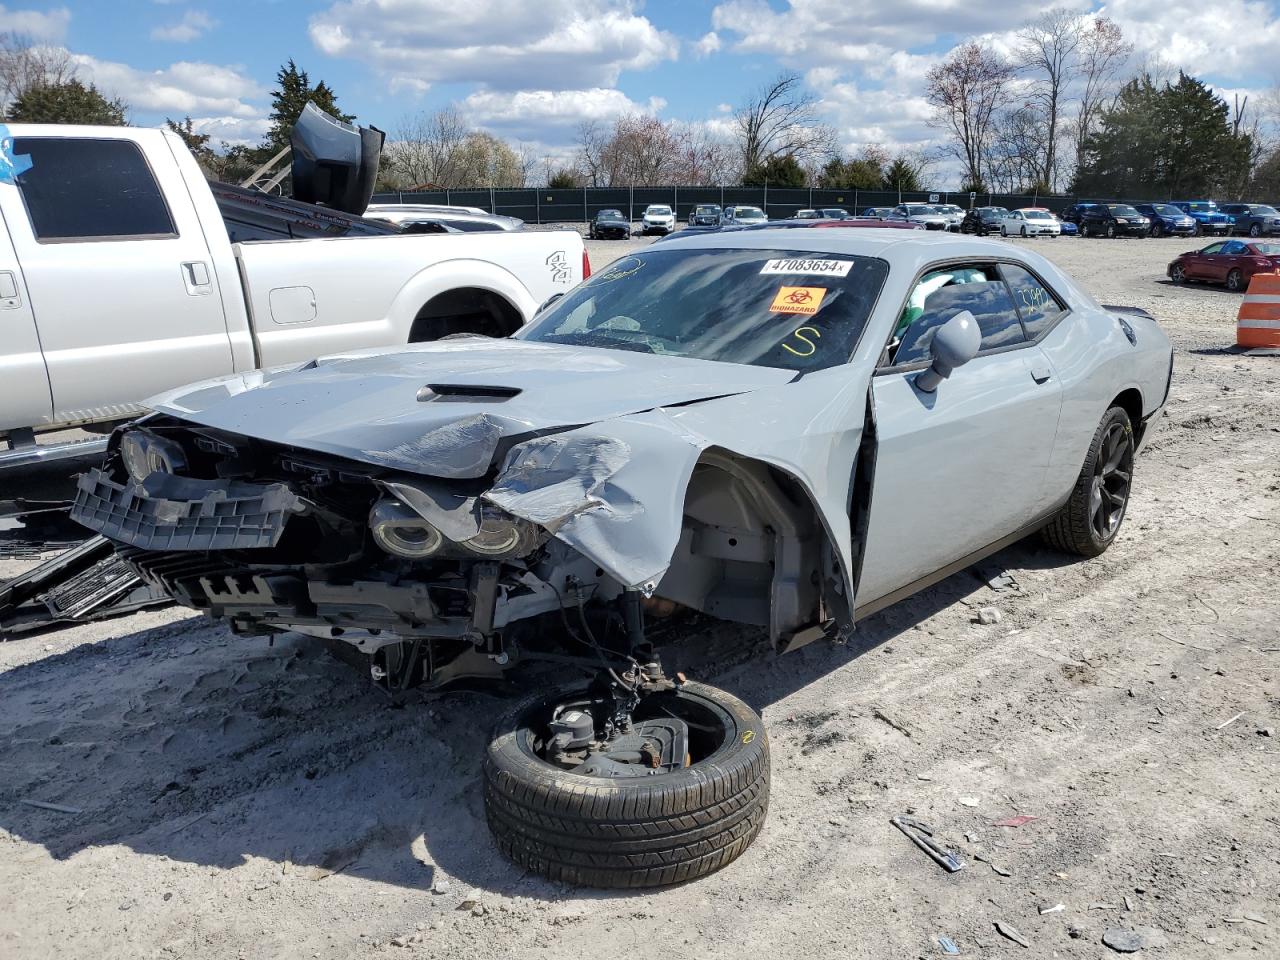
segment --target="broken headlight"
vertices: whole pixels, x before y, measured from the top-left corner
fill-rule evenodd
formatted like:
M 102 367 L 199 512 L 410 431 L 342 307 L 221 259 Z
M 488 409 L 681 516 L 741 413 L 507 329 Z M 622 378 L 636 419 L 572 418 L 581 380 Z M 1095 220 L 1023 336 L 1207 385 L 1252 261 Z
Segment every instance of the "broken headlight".
M 425 558 L 436 553 L 444 545 L 444 537 L 435 527 L 408 507 L 396 500 L 384 499 L 377 502 L 371 510 L 369 521 L 371 531 L 375 540 L 382 549 L 396 556 L 413 559 Z
M 512 516 L 496 508 L 484 507 L 481 512 L 479 533 L 461 542 L 461 546 L 474 553 L 488 557 L 518 556 L 528 552 L 537 546 L 539 538 L 538 528 L 529 522 Z
M 180 472 L 186 465 L 186 458 L 182 446 L 175 441 L 163 438 L 142 429 L 134 429 L 123 433 L 119 445 L 119 453 L 126 470 L 132 479 L 139 482 L 154 472 L 173 474 Z

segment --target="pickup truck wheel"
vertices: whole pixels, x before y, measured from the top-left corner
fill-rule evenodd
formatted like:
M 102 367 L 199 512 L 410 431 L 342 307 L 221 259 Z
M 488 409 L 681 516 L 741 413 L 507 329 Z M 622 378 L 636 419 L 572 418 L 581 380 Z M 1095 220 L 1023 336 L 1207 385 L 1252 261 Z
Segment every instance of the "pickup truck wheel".
M 633 714 L 634 728 L 651 752 L 653 743 L 674 749 L 679 740 L 664 740 L 660 731 L 674 719 L 688 732 L 685 756 L 664 769 L 655 753 L 627 751 L 619 740 L 616 752 L 584 750 L 579 758 L 550 753 L 552 715 L 565 717 L 576 701 L 573 694 L 541 695 L 524 702 L 497 723 L 483 763 L 487 820 L 499 849 L 519 866 L 560 882 L 594 887 L 639 888 L 673 884 L 709 874 L 737 858 L 757 836 L 766 816 L 770 774 L 768 744 L 762 721 L 746 704 L 724 692 L 702 684 L 684 683 L 675 690 L 646 696 Z M 650 730 L 658 731 L 652 741 L 644 735 Z
M 1115 406 L 1108 409 L 1095 433 L 1083 466 L 1069 500 L 1042 532 L 1043 539 L 1053 548 L 1084 557 L 1097 557 L 1108 548 L 1117 534 L 1124 519 L 1130 494 L 1135 450 L 1134 434 L 1129 416 L 1123 408 Z

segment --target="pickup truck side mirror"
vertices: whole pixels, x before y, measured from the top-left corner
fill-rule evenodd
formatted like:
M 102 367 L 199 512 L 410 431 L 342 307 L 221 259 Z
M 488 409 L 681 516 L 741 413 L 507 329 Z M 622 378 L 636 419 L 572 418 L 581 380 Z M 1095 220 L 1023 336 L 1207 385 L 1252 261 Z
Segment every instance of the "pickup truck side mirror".
M 554 294 L 543 302 L 539 307 L 535 315 L 543 313 L 545 311 L 561 298 L 565 295 L 561 292 Z
M 972 360 L 978 354 L 981 344 L 981 334 L 976 320 L 971 312 L 963 311 L 951 317 L 935 333 L 931 346 L 932 365 L 917 375 L 913 384 L 922 392 L 933 393 L 944 379 L 948 379 L 954 369 Z

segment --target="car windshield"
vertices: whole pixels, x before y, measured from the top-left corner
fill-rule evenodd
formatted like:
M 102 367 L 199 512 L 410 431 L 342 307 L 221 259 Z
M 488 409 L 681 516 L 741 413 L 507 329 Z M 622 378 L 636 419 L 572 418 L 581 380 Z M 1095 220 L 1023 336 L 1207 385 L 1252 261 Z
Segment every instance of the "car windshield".
M 1256 242 L 1250 244 L 1251 248 L 1259 254 L 1266 256 L 1280 256 L 1280 243 L 1272 242 Z
M 517 339 L 634 351 L 807 371 L 847 363 L 890 269 L 885 261 L 876 258 L 784 250 L 734 249 L 653 250 L 614 261 L 554 304 L 514 335 Z
M 837 208 L 826 208 L 822 210 L 823 217 L 834 219 L 843 219 L 848 217 L 848 214 L 845 210 Z
M 1267 205 L 1257 205 L 1248 208 L 1249 213 L 1254 216 L 1266 216 L 1271 217 L 1276 216 L 1280 216 L 1280 213 L 1274 207 Z
M 761 219 L 765 218 L 764 212 L 758 208 L 752 207 L 737 207 L 735 215 L 738 219 L 751 218 Z
M 1024 210 L 1024 214 L 1027 219 L 1051 220 L 1054 218 L 1047 211 L 1037 210 Z
M 600 211 L 597 217 L 598 220 L 622 220 L 624 219 L 620 211 L 612 210 L 603 210 L 605 211 Z
M 1003 215 L 1009 212 L 1007 208 L 999 207 L 990 207 L 986 208 L 983 208 L 988 214 Z
M 1216 212 L 1218 208 L 1215 202 L 1210 201 L 1206 202 L 1188 202 L 1187 207 L 1190 211 L 1200 212 Z
M 1151 208 L 1155 214 L 1168 217 L 1180 217 L 1185 215 L 1183 211 L 1168 204 L 1156 204 Z
M 714 214 L 719 212 L 719 208 L 717 206 L 705 205 L 700 205 L 696 207 L 696 214 Z
M 671 208 L 668 206 L 649 206 L 646 210 L 646 214 L 662 216 L 671 214 Z
M 1140 216 L 1136 210 L 1131 206 L 1123 204 L 1108 204 L 1107 209 L 1117 216 L 1135 217 Z

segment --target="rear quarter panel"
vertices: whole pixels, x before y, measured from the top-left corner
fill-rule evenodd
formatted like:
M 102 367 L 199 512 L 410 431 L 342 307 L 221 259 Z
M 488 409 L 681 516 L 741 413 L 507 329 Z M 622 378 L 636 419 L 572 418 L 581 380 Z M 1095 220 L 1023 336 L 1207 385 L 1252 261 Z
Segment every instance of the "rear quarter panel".
M 239 244 L 238 253 L 261 366 L 288 363 L 338 351 L 405 343 L 417 312 L 436 295 L 463 287 L 477 287 L 503 296 L 528 320 L 543 301 L 555 293 L 568 291 L 582 279 L 582 238 L 575 232 L 526 232 L 312 239 Z

